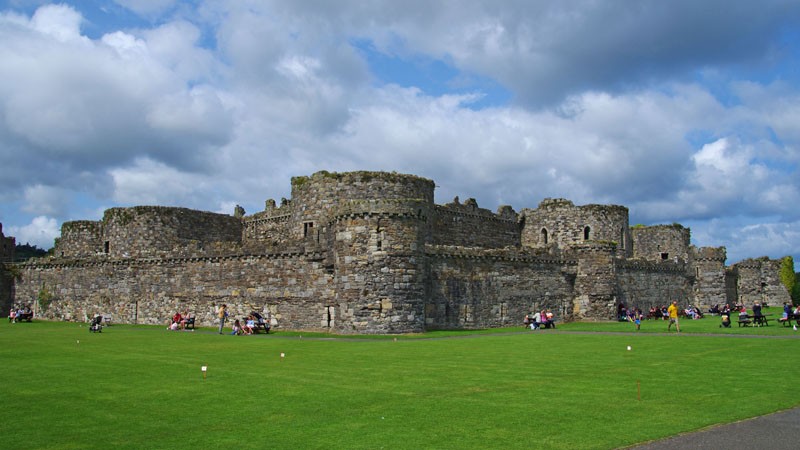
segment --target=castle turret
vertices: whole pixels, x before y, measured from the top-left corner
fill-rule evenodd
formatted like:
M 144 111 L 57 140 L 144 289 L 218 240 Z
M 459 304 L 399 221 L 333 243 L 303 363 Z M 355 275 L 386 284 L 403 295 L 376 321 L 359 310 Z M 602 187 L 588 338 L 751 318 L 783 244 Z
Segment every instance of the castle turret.
M 293 178 L 293 199 L 296 224 L 303 224 L 302 233 L 313 233 L 312 239 L 322 236 L 332 247 L 332 263 L 336 296 L 336 304 L 324 305 L 323 318 L 331 328 L 343 333 L 377 333 L 416 332 L 424 330 L 425 261 L 424 246 L 430 235 L 430 212 L 433 206 L 433 182 L 419 177 L 391 173 L 357 172 L 338 174 L 320 172 L 309 178 Z
M 571 201 L 563 199 L 544 199 L 536 210 L 524 209 L 521 214 L 524 225 L 522 232 L 522 245 L 535 248 L 546 248 L 552 245 L 562 250 L 589 242 L 606 242 L 615 244 L 618 256 L 627 256 L 631 254 L 631 239 L 628 218 L 628 208 L 616 205 L 593 205 L 575 206 Z

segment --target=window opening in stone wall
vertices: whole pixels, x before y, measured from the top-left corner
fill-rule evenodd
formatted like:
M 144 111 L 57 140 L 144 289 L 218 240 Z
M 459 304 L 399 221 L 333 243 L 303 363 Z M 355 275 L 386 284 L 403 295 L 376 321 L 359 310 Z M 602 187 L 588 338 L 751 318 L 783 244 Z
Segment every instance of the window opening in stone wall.
M 313 235 L 313 222 L 304 222 L 304 237 L 308 237 L 309 235 Z
M 380 225 L 380 221 L 379 219 L 376 228 L 377 239 L 376 244 L 376 248 L 379 252 L 382 248 L 382 243 L 383 233 L 382 229 Z
M 544 245 L 547 245 L 548 243 L 548 233 L 546 229 L 544 227 L 541 231 L 542 240 Z
M 664 252 L 663 252 L 659 255 L 661 256 L 661 260 L 667 260 L 669 258 L 669 254 Z
M 585 240 L 589 240 L 590 236 L 590 228 L 589 226 L 585 226 L 583 232 L 583 239 Z
M 626 241 L 625 232 L 625 228 L 622 228 L 621 231 L 620 237 L 621 249 L 623 249 L 623 251 L 626 247 Z
M 109 254 L 110 248 L 110 243 L 109 241 L 105 241 L 104 244 L 104 252 L 105 254 Z
M 696 278 L 699 279 L 700 277 L 700 271 L 699 267 L 697 267 L 695 268 L 696 274 Z

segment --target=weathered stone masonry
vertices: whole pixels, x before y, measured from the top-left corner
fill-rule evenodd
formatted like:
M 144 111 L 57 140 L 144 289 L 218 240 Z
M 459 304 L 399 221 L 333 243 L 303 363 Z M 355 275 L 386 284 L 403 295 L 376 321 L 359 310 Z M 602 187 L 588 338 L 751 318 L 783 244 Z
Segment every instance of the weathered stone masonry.
M 340 333 L 402 333 L 438 329 L 471 329 L 519 324 L 524 314 L 545 308 L 554 311 L 560 320 L 612 318 L 619 302 L 645 309 L 676 299 L 705 306 L 745 298 L 780 303 L 789 297 L 778 280 L 774 262 L 758 259 L 729 269 L 724 266 L 724 249 L 694 248 L 689 241 L 689 230 L 681 226 L 629 227 L 627 208 L 615 205 L 576 206 L 564 199 L 546 199 L 535 209 L 517 211 L 502 205 L 496 213 L 478 207 L 473 199 L 435 206 L 433 181 L 410 175 L 376 172 L 320 173 L 292 179 L 292 199 L 266 200 L 264 210 L 248 216 L 238 207 L 233 216 L 176 208 L 148 206 L 108 209 L 101 221 L 65 222 L 53 256 L 19 265 L 20 276 L 7 291 L 16 303 L 32 303 L 42 289 L 52 294 L 54 300 L 38 316 L 50 319 L 79 321 L 94 313 L 113 315 L 117 322 L 163 324 L 176 311 L 190 310 L 201 327 L 216 324 L 216 307 L 225 302 L 237 318 L 255 310 L 269 317 L 275 329 L 325 330 Z

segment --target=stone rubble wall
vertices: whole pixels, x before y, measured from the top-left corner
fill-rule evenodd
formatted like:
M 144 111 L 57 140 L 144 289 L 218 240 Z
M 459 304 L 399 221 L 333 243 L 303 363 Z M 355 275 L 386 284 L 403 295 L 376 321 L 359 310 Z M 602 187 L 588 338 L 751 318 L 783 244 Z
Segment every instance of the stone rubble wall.
M 571 319 L 576 264 L 574 262 L 506 249 L 494 251 L 444 246 L 430 246 L 425 250 L 429 261 L 430 286 L 425 305 L 425 329 L 476 329 L 520 325 L 525 315 L 546 309 L 552 311 L 560 323 Z
M 685 264 L 673 263 L 658 263 L 642 260 L 619 260 L 615 261 L 618 286 L 617 300 L 628 308 L 640 308 L 646 315 L 652 306 L 660 307 L 669 305 L 675 299 L 683 306 L 690 302 L 689 287 L 688 279 L 685 275 Z
M 150 260 L 124 260 L 89 263 L 57 264 L 22 264 L 23 280 L 17 284 L 17 299 L 34 300 L 42 286 L 53 294 L 53 300 L 46 311 L 38 310 L 37 315 L 48 320 L 83 321 L 94 314 L 111 315 L 116 323 L 166 324 L 176 311 L 187 311 L 196 316 L 197 326 L 213 326 L 219 323 L 215 312 L 223 302 L 229 306 L 231 317 L 242 317 L 253 310 L 269 317 L 276 328 L 322 330 L 325 312 L 320 305 L 333 302 L 334 292 L 331 288 L 331 276 L 322 265 L 320 254 L 273 254 L 256 256 Z
M 738 275 L 737 279 L 738 303 L 744 304 L 749 310 L 756 301 L 762 305 L 775 306 L 782 306 L 784 302 L 791 302 L 791 297 L 780 279 L 780 273 L 781 260 L 771 260 L 765 257 L 754 259 L 746 259 L 732 266 Z
M 465 205 L 451 204 L 441 206 L 437 205 L 433 216 L 432 235 L 431 243 L 438 245 L 455 245 L 469 247 L 501 248 L 508 246 L 520 246 L 520 228 L 515 214 L 502 216 L 494 214 L 489 210 L 477 208 L 477 204 L 469 203 Z

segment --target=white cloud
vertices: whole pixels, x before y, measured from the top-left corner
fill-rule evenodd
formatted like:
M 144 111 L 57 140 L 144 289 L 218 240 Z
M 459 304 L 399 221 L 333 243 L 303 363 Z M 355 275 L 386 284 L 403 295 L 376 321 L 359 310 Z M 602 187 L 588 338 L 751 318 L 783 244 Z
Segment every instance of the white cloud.
M 17 244 L 23 244 L 27 243 L 46 250 L 52 248 L 54 244 L 54 239 L 60 235 L 60 228 L 58 222 L 55 218 L 44 216 L 36 216 L 29 224 L 20 226 L 10 226 L 3 232 L 7 236 L 15 236 Z

